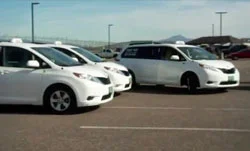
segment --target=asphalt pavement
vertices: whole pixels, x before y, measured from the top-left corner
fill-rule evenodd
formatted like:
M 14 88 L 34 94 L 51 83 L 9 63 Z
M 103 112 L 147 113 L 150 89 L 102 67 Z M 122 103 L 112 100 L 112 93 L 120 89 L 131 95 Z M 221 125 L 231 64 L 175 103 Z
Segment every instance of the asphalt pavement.
M 119 150 L 133 150 L 137 151 L 142 150 L 192 151 L 250 151 L 250 60 L 240 60 L 232 62 L 239 68 L 241 75 L 241 85 L 236 88 L 228 89 L 227 91 L 213 90 L 200 90 L 198 94 L 194 95 L 190 95 L 186 93 L 185 89 L 179 88 L 160 87 L 150 86 L 142 86 L 132 91 L 122 93 L 116 96 L 113 101 L 99 107 L 83 108 L 78 109 L 75 114 L 63 115 L 53 115 L 49 113 L 41 107 L 27 106 L 18 106 L 0 105 L 0 151 L 35 151 L 39 150 L 46 151 L 75 151 L 104 150 L 108 151 Z

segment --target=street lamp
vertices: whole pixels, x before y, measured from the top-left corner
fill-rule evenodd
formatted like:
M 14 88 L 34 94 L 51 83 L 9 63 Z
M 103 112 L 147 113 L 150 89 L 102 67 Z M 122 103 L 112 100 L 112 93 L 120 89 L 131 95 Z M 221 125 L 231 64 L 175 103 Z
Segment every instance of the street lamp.
M 225 12 L 222 11 L 218 12 L 215 13 L 220 15 L 220 36 L 222 36 L 222 16 L 223 14 L 227 14 L 227 12 L 223 11 Z
M 31 5 L 31 16 L 32 24 L 31 22 L 32 26 L 32 43 L 34 43 L 34 5 L 37 5 L 41 3 L 36 2 L 32 2 Z
M 108 24 L 108 49 L 110 49 L 110 27 L 114 25 L 112 24 Z

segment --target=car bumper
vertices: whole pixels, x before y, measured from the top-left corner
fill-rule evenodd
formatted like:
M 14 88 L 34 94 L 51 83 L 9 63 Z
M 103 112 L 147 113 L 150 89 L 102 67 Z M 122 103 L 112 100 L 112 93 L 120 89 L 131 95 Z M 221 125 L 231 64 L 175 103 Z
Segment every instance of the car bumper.
M 206 75 L 204 79 L 201 82 L 200 80 L 201 88 L 226 88 L 235 87 L 239 86 L 240 80 L 240 74 L 238 70 L 236 69 L 235 73 L 230 74 L 226 74 L 222 72 L 206 71 Z
M 125 91 L 131 89 L 132 85 L 132 79 L 131 75 L 127 76 L 118 74 L 116 73 L 108 72 L 110 78 L 114 86 L 114 91 L 116 92 L 120 92 Z
M 114 96 L 114 89 L 113 84 L 110 84 L 106 85 L 90 82 L 87 83 L 84 83 L 80 88 L 79 86 L 77 92 L 78 90 L 76 97 L 77 95 L 77 105 L 78 107 L 89 106 L 93 106 L 100 105 L 104 103 L 106 103 L 112 100 Z

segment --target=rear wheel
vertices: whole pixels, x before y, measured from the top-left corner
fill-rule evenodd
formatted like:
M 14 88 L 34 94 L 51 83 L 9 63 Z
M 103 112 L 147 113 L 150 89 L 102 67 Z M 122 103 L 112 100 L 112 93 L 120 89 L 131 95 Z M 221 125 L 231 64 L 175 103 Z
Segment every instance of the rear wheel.
M 46 107 L 51 111 L 55 113 L 61 114 L 70 112 L 71 111 L 76 108 L 76 101 L 75 96 L 72 90 L 66 87 L 53 87 L 48 90 L 47 91 L 44 98 L 44 102 Z

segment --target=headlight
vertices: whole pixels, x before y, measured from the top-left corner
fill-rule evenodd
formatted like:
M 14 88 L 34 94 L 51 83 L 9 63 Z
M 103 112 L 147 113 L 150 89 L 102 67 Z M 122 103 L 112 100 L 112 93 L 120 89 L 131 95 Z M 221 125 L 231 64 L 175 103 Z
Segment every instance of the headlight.
M 210 66 L 202 64 L 199 64 L 199 66 L 205 69 L 206 69 L 217 72 L 218 71 L 217 68 Z
M 79 73 L 73 73 L 75 76 L 79 78 L 88 80 L 102 84 L 102 82 L 97 78 L 87 74 Z
M 124 75 L 123 72 L 122 72 L 119 70 L 115 68 L 105 67 L 104 68 L 108 70 L 119 74 Z

